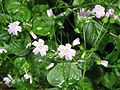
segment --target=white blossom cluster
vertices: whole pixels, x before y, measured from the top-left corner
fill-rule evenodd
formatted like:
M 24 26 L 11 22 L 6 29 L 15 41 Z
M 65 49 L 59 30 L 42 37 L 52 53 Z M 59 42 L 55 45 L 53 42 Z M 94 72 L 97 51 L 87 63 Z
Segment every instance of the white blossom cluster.
M 106 12 L 105 13 L 105 8 L 103 6 L 99 5 L 95 5 L 95 6 L 92 11 L 95 15 L 97 17 L 95 18 L 100 18 L 105 16 L 108 17 L 115 15 L 114 14 L 114 9 L 110 9 Z
M 100 18 L 105 16 L 106 17 L 111 17 L 111 16 L 115 17 L 114 20 L 115 18 L 116 20 L 116 16 L 114 14 L 115 10 L 114 12 L 114 9 L 111 8 L 110 10 L 109 8 L 107 12 L 105 12 L 105 8 L 103 6 L 99 5 L 95 5 L 93 9 L 91 11 L 89 10 L 86 11 L 85 8 L 80 8 L 80 10 L 77 14 L 80 16 L 85 18 L 90 16 L 92 14 L 96 16 L 96 18 L 100 19 Z
M 72 60 L 76 53 L 77 52 L 73 49 L 71 49 L 72 45 L 68 43 L 68 45 L 67 43 L 64 47 L 64 45 L 60 45 L 58 48 L 58 56 L 60 56 L 60 58 L 66 57 L 64 58 L 67 60 Z M 46 45 L 44 45 L 44 40 L 40 39 L 37 41 L 35 41 L 31 44 L 36 47 L 34 48 L 33 52 L 34 54 L 38 54 L 38 52 L 41 56 L 45 56 L 47 51 L 48 51 L 48 46 Z M 73 42 L 73 46 L 80 44 L 80 42 L 79 38 L 75 39 Z
M 13 79 L 11 75 L 9 73 L 6 78 L 5 76 L 3 79 L 3 81 L 6 85 L 10 86 L 11 83 Z M 25 72 L 24 77 L 25 79 L 29 79 L 30 80 L 29 83 L 32 84 L 32 75 L 26 71 Z

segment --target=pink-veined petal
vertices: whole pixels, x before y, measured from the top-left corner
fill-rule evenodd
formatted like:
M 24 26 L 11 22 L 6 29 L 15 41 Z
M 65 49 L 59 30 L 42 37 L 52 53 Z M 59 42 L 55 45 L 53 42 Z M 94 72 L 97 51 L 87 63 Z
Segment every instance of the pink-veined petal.
M 35 40 L 32 44 L 32 45 L 37 46 L 38 46 L 38 42 L 36 41 Z
M 39 38 L 38 42 L 41 46 L 42 45 L 44 44 L 44 40 L 40 39 Z
M 68 42 L 65 46 L 69 48 L 71 48 L 71 46 Z
M 58 48 L 58 51 L 63 51 L 65 47 L 64 45 L 60 45 Z
M 39 48 L 35 48 L 33 51 L 34 54 L 38 54 L 40 52 Z

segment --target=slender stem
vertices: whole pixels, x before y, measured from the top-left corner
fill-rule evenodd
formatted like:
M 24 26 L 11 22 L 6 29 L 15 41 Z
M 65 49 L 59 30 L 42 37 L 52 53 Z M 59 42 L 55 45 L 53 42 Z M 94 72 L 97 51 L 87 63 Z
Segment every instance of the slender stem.
M 102 26 L 97 22 L 93 20 L 90 20 L 96 24 L 102 29 L 106 32 L 108 32 L 108 30 Z M 108 33 L 108 34 L 116 38 L 118 37 L 118 36 L 111 32 Z
M 100 41 L 97 40 L 100 38 L 101 35 L 101 32 L 102 32 L 102 28 L 100 29 L 100 32 L 92 47 L 92 48 L 95 46 L 95 49 L 97 45 L 96 44 L 102 40 L 103 37 L 104 37 L 104 33 L 101 39 L 100 39 Z M 89 59 L 92 56 L 93 52 L 91 52 L 87 59 Z M 104 22 L 103 24 L 102 27 L 104 26 Z M 96 46 L 95 45 L 96 45 Z
M 89 4 L 85 4 L 73 5 L 61 6 L 50 8 L 53 9 L 57 9 L 60 8 L 58 9 L 63 8 L 74 8 L 85 7 L 89 6 L 96 5 L 96 3 L 87 3 Z M 113 6 L 118 7 L 118 5 L 114 4 L 104 4 L 107 6 Z
M 86 62 L 85 60 L 83 69 L 82 82 L 83 90 L 85 90 L 84 86 L 84 82 L 86 70 Z
M 84 42 L 85 50 L 86 48 L 86 38 L 85 33 L 86 35 L 86 30 L 87 28 L 84 30 L 83 31 Z M 87 26 L 88 28 L 88 25 Z
M 3 8 L 2 2 L 0 4 L 3 12 L 5 15 L 4 6 Z

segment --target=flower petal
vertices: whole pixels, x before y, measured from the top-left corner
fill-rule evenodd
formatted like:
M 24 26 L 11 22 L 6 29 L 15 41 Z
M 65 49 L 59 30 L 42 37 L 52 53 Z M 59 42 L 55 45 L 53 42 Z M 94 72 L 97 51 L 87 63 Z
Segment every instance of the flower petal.
M 33 51 L 34 54 L 38 54 L 40 51 L 40 49 L 39 48 L 35 48 Z
M 32 45 L 37 46 L 38 46 L 38 42 L 36 41 L 35 40 L 32 44 Z
M 44 41 L 41 39 L 39 39 L 38 42 L 41 46 L 42 45 L 44 44 Z

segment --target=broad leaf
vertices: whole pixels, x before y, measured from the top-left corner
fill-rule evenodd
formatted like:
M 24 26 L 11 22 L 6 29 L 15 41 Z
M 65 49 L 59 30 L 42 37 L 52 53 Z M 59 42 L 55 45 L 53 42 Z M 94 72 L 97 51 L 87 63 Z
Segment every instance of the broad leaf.
M 118 79 L 114 73 L 112 72 L 110 73 L 106 73 L 104 77 L 103 76 L 102 84 L 107 87 L 107 88 L 112 89 L 114 85 L 116 85 L 118 81 Z
M 29 35 L 26 31 L 26 33 L 21 33 L 21 38 L 20 36 L 17 40 L 15 37 L 12 37 L 9 43 L 6 47 L 8 51 L 9 54 L 14 54 L 18 56 L 25 56 L 29 51 L 30 50 L 26 49 L 26 45 L 31 42 L 31 40 Z
M 33 26 L 32 31 L 39 35 L 43 36 L 47 36 L 50 35 L 50 34 L 53 30 L 54 20 L 53 22 L 52 18 L 48 17 L 46 13 L 44 13 L 40 15 L 38 14 L 34 17 L 33 24 Z
M 67 80 L 69 85 L 70 85 L 74 83 L 78 80 L 80 80 L 81 74 L 81 70 L 77 68 L 77 65 L 70 63 L 60 63 L 56 65 L 49 73 L 47 77 L 48 82 L 52 85 L 55 86 L 62 87 L 62 84 L 66 82 Z
M 21 5 L 21 3 L 20 3 L 16 1 L 17 2 L 9 2 L 6 7 L 8 12 L 12 17 L 21 21 L 29 21 L 31 17 L 31 13 L 29 9 L 25 6 Z
M 23 71 L 29 69 L 29 65 L 26 59 L 26 57 L 19 57 L 15 59 L 13 65 L 14 63 L 14 66 L 18 69 Z

